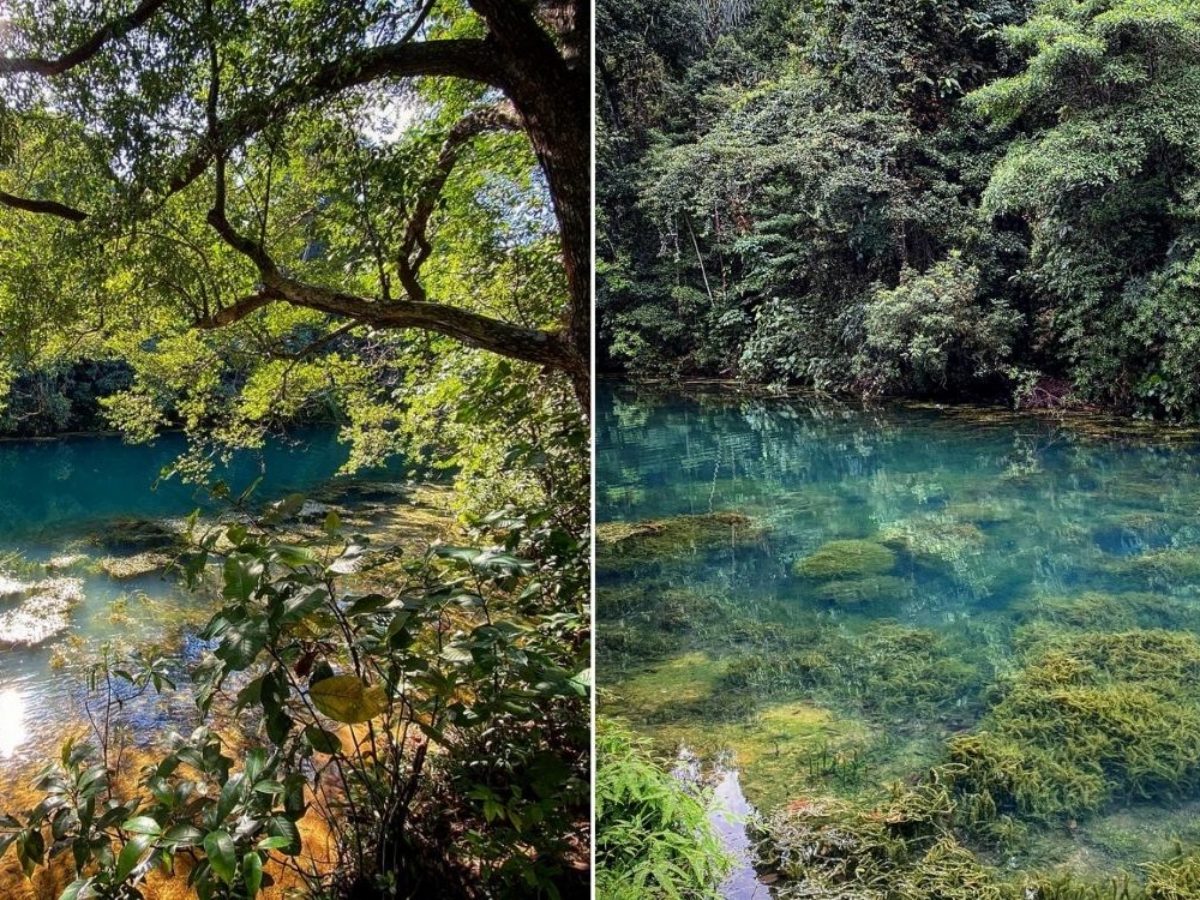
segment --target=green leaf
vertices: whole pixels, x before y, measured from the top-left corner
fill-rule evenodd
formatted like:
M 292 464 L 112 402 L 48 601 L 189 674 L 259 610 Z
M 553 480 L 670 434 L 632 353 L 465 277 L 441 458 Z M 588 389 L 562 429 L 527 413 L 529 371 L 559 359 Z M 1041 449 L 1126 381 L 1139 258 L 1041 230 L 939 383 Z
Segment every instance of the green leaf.
M 162 831 L 160 824 L 154 819 L 148 816 L 141 816 L 127 820 L 122 826 L 124 830 L 134 834 L 141 834 L 154 836 L 158 836 Z
M 329 595 L 325 588 L 319 586 L 306 589 L 294 596 L 287 599 L 284 603 L 282 612 L 279 619 L 280 624 L 289 624 L 302 619 L 323 606 L 327 602 Z
M 350 724 L 365 722 L 383 713 L 387 708 L 387 699 L 381 687 L 369 685 L 355 675 L 342 675 L 325 679 L 314 684 L 310 689 L 310 697 L 319 711 L 335 721 Z
M 167 830 L 162 836 L 161 840 L 163 844 L 178 848 L 184 848 L 198 845 L 203 841 L 204 833 L 199 829 L 189 824 L 178 824 Z
M 146 855 L 153 845 L 154 840 L 153 836 L 146 834 L 138 834 L 129 840 L 122 849 L 119 855 L 114 873 L 114 880 L 118 883 L 124 882 Z
M 368 594 L 354 599 L 348 605 L 345 611 L 347 616 L 353 617 L 372 613 L 392 602 L 390 598 L 381 594 Z
M 254 900 L 261 888 L 263 877 L 261 857 L 255 852 L 248 852 L 243 858 L 243 876 L 249 900 Z
M 237 865 L 234 842 L 228 833 L 222 830 L 218 830 L 209 833 L 204 839 L 203 846 L 213 872 L 227 885 L 232 885 Z
M 328 754 L 340 753 L 342 749 L 341 739 L 333 732 L 314 726 L 305 727 L 304 733 L 310 744 L 317 752 Z
M 240 553 L 229 557 L 225 562 L 223 571 L 224 579 L 224 596 L 228 599 L 238 600 L 244 602 L 250 598 L 256 588 L 263 569 L 261 562 Z
M 58 900 L 78 900 L 82 897 L 88 897 L 95 896 L 95 892 L 91 889 L 94 879 L 92 878 L 80 878 L 68 885 L 59 896 Z

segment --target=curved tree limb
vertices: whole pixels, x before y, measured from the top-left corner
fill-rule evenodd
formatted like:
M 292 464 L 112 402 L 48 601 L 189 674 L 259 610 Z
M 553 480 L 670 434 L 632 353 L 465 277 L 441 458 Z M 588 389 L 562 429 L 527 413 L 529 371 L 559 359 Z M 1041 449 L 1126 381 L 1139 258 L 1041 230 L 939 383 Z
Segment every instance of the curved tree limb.
M 578 378 L 585 374 L 579 371 L 579 358 L 557 333 L 519 326 L 446 304 L 413 299 L 383 303 L 301 281 L 284 274 L 262 244 L 238 232 L 227 217 L 224 153 L 216 154 L 216 187 L 213 205 L 207 216 L 208 222 L 226 243 L 253 262 L 262 282 L 259 290 L 197 323 L 200 328 L 215 328 L 231 324 L 274 302 L 281 301 L 343 317 L 377 328 L 390 329 L 418 328 L 450 336 L 467 345 L 567 372 Z M 215 61 L 208 105 L 210 120 L 215 123 L 216 96 L 218 88 Z
M 224 118 L 195 146 L 183 154 L 167 189 L 168 194 L 178 193 L 196 180 L 212 163 L 217 152 L 227 152 L 252 136 L 283 115 L 305 105 L 384 78 L 435 76 L 456 77 L 501 87 L 502 73 L 493 49 L 485 39 L 448 39 L 416 42 L 404 41 L 372 48 L 325 65 L 310 77 L 286 83 L 271 95 Z
M 469 112 L 455 124 L 442 146 L 434 171 L 423 188 L 408 223 L 398 256 L 399 279 L 411 300 L 426 300 L 425 291 L 419 280 L 420 269 L 433 250 L 427 236 L 428 224 L 446 182 L 455 167 L 461 150 L 474 138 L 489 131 L 506 130 L 520 130 L 521 122 L 511 102 L 506 101 Z
M 74 222 L 80 222 L 88 218 L 88 213 L 57 201 L 47 200 L 40 200 L 17 196 L 0 190 L 0 204 L 11 208 L 34 213 L 52 215 Z
M 85 41 L 66 53 L 54 59 L 34 56 L 16 57 L 0 57 L 0 74 L 35 74 L 47 77 L 58 76 L 86 62 L 99 53 L 109 42 L 120 38 L 143 25 L 162 7 L 166 4 L 167 0 L 142 0 L 129 15 L 116 18 L 104 24 Z

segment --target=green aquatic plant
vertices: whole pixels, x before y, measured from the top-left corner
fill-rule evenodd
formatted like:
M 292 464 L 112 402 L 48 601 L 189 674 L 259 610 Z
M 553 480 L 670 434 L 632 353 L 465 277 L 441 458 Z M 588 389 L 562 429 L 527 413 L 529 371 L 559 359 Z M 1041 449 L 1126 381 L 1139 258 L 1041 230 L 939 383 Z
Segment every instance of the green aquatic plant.
M 706 514 L 688 515 L 638 522 L 605 522 L 596 526 L 597 572 L 620 574 L 656 566 L 678 564 L 697 555 L 723 550 L 757 546 L 766 534 L 766 528 L 749 516 L 735 512 L 716 512 Z
M 1200 631 L 1200 609 L 1184 599 L 1158 593 L 1133 591 L 1113 593 L 1097 591 L 1085 591 L 1075 595 L 1042 595 L 1022 602 L 1015 607 L 1022 620 L 1016 635 L 1016 647 L 1026 650 L 1038 644 L 1072 640 L 1070 632 L 1123 631 L 1137 628 Z
M 943 787 L 931 784 L 910 790 L 896 789 L 888 801 L 870 808 L 828 799 L 800 799 L 763 822 L 759 828 L 758 864 L 780 876 L 775 895 L 782 898 L 823 898 L 827 900 L 880 900 L 930 898 L 945 900 L 1005 900 L 1012 896 L 993 870 L 983 864 L 953 837 L 948 827 L 954 812 L 954 800 Z
M 1200 547 L 1165 549 L 1126 558 L 1121 561 L 1125 564 L 1119 567 L 1120 571 L 1145 576 L 1153 580 L 1165 580 L 1175 582 L 1182 580 L 1193 581 L 1200 579 Z
M 909 597 L 912 592 L 911 583 L 902 578 L 890 575 L 874 575 L 869 577 L 843 579 L 821 582 L 812 586 L 809 590 L 811 596 L 820 602 L 841 606 L 852 606 L 900 601 Z
M 1192 900 L 1200 895 L 1200 853 L 1193 852 L 1187 853 L 1180 851 L 1173 859 L 1149 864 L 1147 868 L 1145 895 L 1147 900 Z
M 1200 788 L 1200 641 L 1193 634 L 1154 630 L 1134 630 L 1117 633 L 1084 633 L 1035 653 L 1033 659 L 1017 674 L 976 731 L 952 738 L 948 750 L 957 788 L 977 820 L 999 813 L 1016 813 L 1032 820 L 1047 822 L 1093 814 L 1114 799 L 1190 795 Z
M 834 540 L 824 544 L 811 554 L 796 561 L 791 569 L 797 577 L 821 580 L 858 579 L 883 575 L 891 571 L 896 563 L 896 554 L 891 550 L 873 540 Z
M 650 628 L 675 633 L 691 631 L 705 624 L 727 620 L 730 616 L 726 598 L 720 590 L 694 585 L 675 585 L 668 582 L 651 579 L 638 579 L 600 585 L 596 593 L 597 616 L 600 621 L 631 620 L 643 622 Z
M 770 654 L 745 654 L 730 663 L 723 680 L 729 689 L 766 697 L 808 692 L 861 710 L 868 715 L 903 716 L 921 720 L 942 710 L 961 710 L 965 702 L 973 702 L 986 680 L 982 659 L 969 659 L 945 636 L 929 629 L 917 629 L 884 620 L 859 633 L 828 627 L 793 634 L 788 646 Z
M 653 757 L 646 743 L 617 722 L 603 717 L 597 720 L 595 803 L 596 833 L 596 892 L 600 900 L 653 900 L 660 897 L 682 900 L 715 900 L 719 897 L 718 886 L 732 865 L 708 819 L 706 798 L 670 773 L 665 765 Z

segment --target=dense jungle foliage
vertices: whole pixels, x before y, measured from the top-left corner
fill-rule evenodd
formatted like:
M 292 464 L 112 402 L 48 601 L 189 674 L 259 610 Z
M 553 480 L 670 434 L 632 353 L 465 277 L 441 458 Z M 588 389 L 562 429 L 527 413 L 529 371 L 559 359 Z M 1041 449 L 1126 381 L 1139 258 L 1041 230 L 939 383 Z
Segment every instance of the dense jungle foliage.
M 184 431 L 191 449 L 166 475 L 211 484 L 219 461 L 307 422 L 333 423 L 351 450 L 347 473 L 402 455 L 414 476 L 440 469 L 455 486 L 456 539 L 425 554 L 371 546 L 332 512 L 319 536 L 295 532 L 299 497 L 265 511 L 249 496 L 223 522 L 195 521 L 185 546 L 173 547 L 181 571 L 220 602 L 201 634 L 209 650 L 196 670 L 149 654 L 97 661 L 91 684 L 101 727 L 67 745 L 36 782 L 41 801 L 22 811 L 0 797 L 0 849 L 69 899 L 157 897 L 165 879 L 204 899 L 282 896 L 283 882 L 311 897 L 576 896 L 587 880 L 589 727 L 588 488 L 589 192 L 588 3 L 487 0 L 327 0 L 18 0 L 3 4 L 0 34 L 0 431 L 16 435 L 116 428 L 130 441 L 151 441 L 166 428 Z M 134 735 L 121 718 L 131 696 L 192 692 L 199 729 L 190 734 Z M 305 840 L 315 819 L 333 852 L 313 865 Z
M 1197 230 L 1200 8 L 1183 0 L 966 0 L 889 3 L 872 0 L 600 0 L 598 7 L 599 326 L 603 368 L 641 375 L 722 376 L 856 394 L 1004 398 L 1027 404 L 1089 403 L 1128 413 L 1194 421 L 1200 414 Z

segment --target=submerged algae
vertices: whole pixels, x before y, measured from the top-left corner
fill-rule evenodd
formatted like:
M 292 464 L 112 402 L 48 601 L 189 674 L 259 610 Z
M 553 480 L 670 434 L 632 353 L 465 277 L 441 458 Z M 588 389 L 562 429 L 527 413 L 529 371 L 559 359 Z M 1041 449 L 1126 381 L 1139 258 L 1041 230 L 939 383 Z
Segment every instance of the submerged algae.
M 677 563 L 692 555 L 758 545 L 766 534 L 766 529 L 749 516 L 735 512 L 716 512 L 636 522 L 606 522 L 596 526 L 597 556 L 597 568 L 611 572 L 628 572 L 665 563 Z
M 1093 814 L 1118 797 L 1188 796 L 1200 788 L 1200 641 L 1194 635 L 1160 630 L 1136 630 L 1114 633 L 1073 634 L 1068 642 L 1042 650 L 1021 670 L 975 732 L 952 739 L 948 756 L 957 769 L 955 784 L 980 820 L 1006 812 L 1045 822 Z
M 797 577 L 821 580 L 858 579 L 885 575 L 893 569 L 896 563 L 896 555 L 892 550 L 873 540 L 831 540 L 809 555 L 796 561 L 793 566 L 793 572 Z
M 836 606 L 852 606 L 862 604 L 873 604 L 903 601 L 913 593 L 911 583 L 902 578 L 889 575 L 875 575 L 866 577 L 827 581 L 818 583 L 809 588 L 812 597 L 820 602 L 832 604 Z
M 768 697 L 806 691 L 872 715 L 926 720 L 942 711 L 960 714 L 964 705 L 973 702 L 986 679 L 981 660 L 970 661 L 953 650 L 946 637 L 928 629 L 917 629 L 883 620 L 858 633 L 828 626 L 794 636 L 790 648 L 770 655 L 748 654 L 732 661 L 723 680 L 730 689 Z

